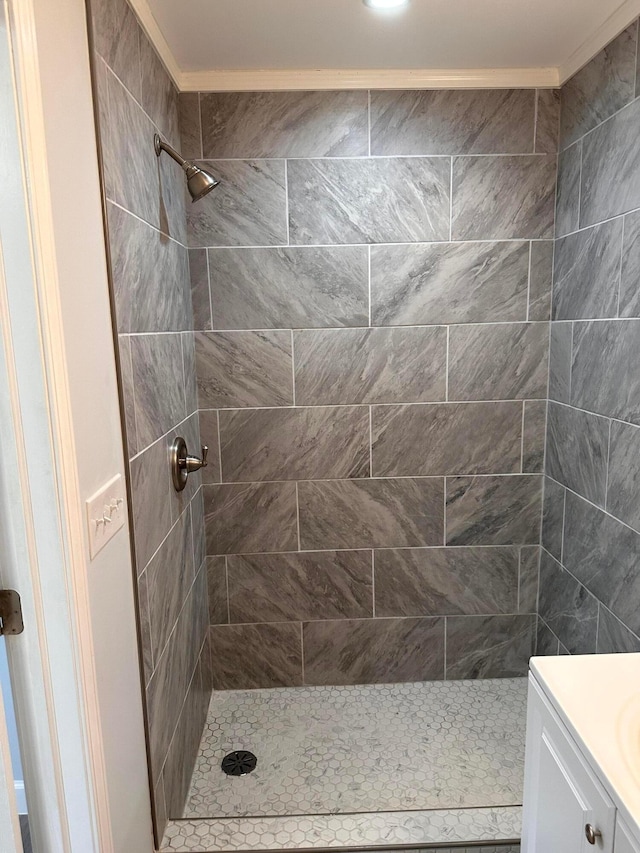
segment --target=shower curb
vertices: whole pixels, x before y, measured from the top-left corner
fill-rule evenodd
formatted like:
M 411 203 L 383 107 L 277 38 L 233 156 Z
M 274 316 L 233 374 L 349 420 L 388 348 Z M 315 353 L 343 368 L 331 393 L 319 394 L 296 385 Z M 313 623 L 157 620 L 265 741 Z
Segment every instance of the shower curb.
M 371 813 L 245 818 L 197 819 L 169 821 L 159 853 L 247 853 L 255 851 L 266 853 L 287 850 L 337 850 L 409 848 L 425 848 L 446 845 L 468 845 L 493 843 L 518 844 L 521 832 L 521 806 L 494 807 Z

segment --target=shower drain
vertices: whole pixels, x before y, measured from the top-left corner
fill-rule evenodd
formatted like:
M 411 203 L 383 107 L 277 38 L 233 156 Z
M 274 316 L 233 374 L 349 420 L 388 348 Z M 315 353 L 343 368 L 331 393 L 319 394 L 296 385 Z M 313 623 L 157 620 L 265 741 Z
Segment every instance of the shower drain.
M 243 776 L 249 774 L 256 768 L 257 762 L 257 758 L 253 753 L 243 750 L 238 750 L 228 754 L 222 759 L 221 766 L 222 770 L 228 775 L 237 776 Z

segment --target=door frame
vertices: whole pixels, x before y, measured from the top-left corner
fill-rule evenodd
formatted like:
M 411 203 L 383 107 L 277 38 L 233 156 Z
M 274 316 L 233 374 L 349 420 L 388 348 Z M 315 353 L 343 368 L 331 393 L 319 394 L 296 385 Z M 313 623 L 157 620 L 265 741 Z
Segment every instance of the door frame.
M 10 380 L 7 404 L 13 416 L 14 449 L 11 476 L 15 542 L 5 576 L 22 594 L 26 631 L 7 642 L 34 846 L 47 852 L 124 853 L 132 849 L 145 853 L 153 848 L 128 525 L 91 561 L 89 553 L 84 504 L 87 497 L 116 473 L 124 477 L 124 459 L 109 300 L 84 0 L 0 0 L 7 17 L 20 162 L 3 175 L 13 185 L 15 209 L 24 209 L 22 267 L 13 266 L 0 295 L 1 342 Z

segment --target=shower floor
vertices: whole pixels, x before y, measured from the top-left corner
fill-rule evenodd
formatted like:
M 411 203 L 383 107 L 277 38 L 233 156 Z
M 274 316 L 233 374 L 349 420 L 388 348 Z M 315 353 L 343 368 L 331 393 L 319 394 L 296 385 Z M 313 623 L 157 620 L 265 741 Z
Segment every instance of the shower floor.
M 525 678 L 340 687 L 315 687 L 219 692 L 213 694 L 183 818 L 195 819 L 333 815 L 518 806 L 522 797 L 527 682 Z M 239 749 L 252 751 L 258 758 L 256 770 L 244 777 L 227 776 L 219 766 L 225 754 Z

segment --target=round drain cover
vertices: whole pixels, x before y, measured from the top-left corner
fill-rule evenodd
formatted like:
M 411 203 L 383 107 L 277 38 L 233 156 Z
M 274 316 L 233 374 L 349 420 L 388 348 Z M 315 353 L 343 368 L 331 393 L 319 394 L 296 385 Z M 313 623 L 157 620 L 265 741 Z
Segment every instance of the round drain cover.
M 224 757 L 221 763 L 221 768 L 227 775 L 238 776 L 242 776 L 246 775 L 254 770 L 257 764 L 257 758 L 253 753 L 243 750 L 231 752 Z

